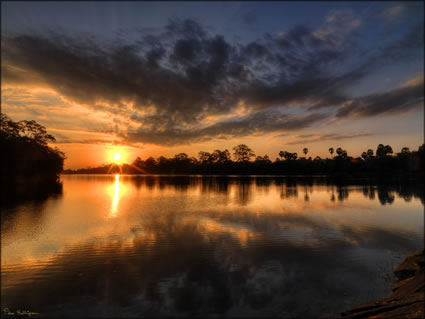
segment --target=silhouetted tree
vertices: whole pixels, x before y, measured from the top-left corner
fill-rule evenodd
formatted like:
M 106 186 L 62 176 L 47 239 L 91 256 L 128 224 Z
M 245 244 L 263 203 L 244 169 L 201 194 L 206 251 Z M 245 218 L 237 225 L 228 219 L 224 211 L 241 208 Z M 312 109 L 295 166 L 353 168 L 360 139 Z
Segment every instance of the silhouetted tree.
M 391 146 L 390 145 L 386 145 L 384 148 L 384 152 L 385 156 L 393 154 L 393 150 Z
M 303 152 L 305 156 L 306 156 L 308 152 L 308 148 L 303 148 Z
M 0 151 L 2 163 L 1 168 L 1 181 L 4 186 L 2 189 L 2 196 L 8 197 L 11 191 L 17 193 L 14 187 L 17 181 L 24 178 L 27 185 L 34 190 L 43 183 L 43 187 L 50 187 L 45 183 L 57 183 L 58 177 L 63 170 L 63 166 L 66 155 L 58 149 L 48 146 L 48 143 L 55 141 L 55 138 L 46 131 L 45 127 L 34 121 L 20 121 L 16 122 L 11 119 L 5 114 L 0 113 Z
M 332 158 L 333 156 L 334 150 L 335 149 L 331 147 L 330 149 L 329 147 L 329 152 L 331 155 Z
M 133 162 L 133 166 L 140 166 L 141 170 L 132 170 L 131 165 L 121 165 L 122 173 L 131 173 L 190 174 L 309 174 L 332 174 L 337 173 L 381 175 L 387 176 L 393 172 L 400 175 L 412 172 L 423 171 L 424 147 L 420 146 L 418 151 L 407 152 L 407 147 L 395 157 L 383 155 L 391 154 L 392 148 L 383 145 L 378 147 L 381 157 L 373 157 L 373 151 L 369 149 L 356 158 L 348 156 L 347 151 L 341 148 L 336 149 L 338 156 L 332 159 L 323 159 L 317 156 L 312 161 L 310 156 L 307 162 L 304 157 L 298 160 L 298 154 L 280 150 L 279 157 L 272 163 L 267 155 L 255 157 L 254 152 L 247 146 L 242 144 L 233 148 L 236 161 L 232 161 L 228 150 L 215 150 L 211 153 L 207 152 L 199 152 L 199 161 L 195 158 L 189 156 L 185 153 L 180 153 L 171 158 L 160 157 L 156 160 L 152 158 L 142 161 L 139 157 Z M 109 165 L 96 168 L 82 169 L 74 171 L 68 169 L 67 173 L 107 173 Z M 9 126 L 9 130 L 18 132 L 18 127 Z M 249 161 L 254 157 L 254 162 Z
M 145 165 L 148 172 L 154 172 L 155 166 L 157 165 L 157 161 L 152 157 L 150 157 L 145 161 Z
M 17 122 L 12 121 L 6 114 L 0 114 L 0 126 L 3 137 L 8 139 L 15 138 L 21 138 L 26 141 L 30 142 L 34 142 L 40 145 L 45 146 L 50 142 L 55 142 L 56 140 L 53 135 L 48 134 L 44 126 L 39 124 L 33 120 L 29 121 L 25 120 Z
M 383 144 L 379 144 L 376 150 L 376 153 L 377 157 L 381 158 L 382 156 L 383 158 L 384 146 Z
M 46 145 L 50 142 L 56 142 L 55 138 L 51 135 L 47 133 L 46 129 L 44 127 L 33 120 L 29 121 L 26 120 L 18 122 L 20 135 L 27 139 L 32 140 L 36 142 L 41 145 Z
M 132 164 L 137 167 L 141 168 L 143 166 L 143 162 L 141 158 L 139 157 L 137 157 L 133 162 Z
M 203 163 L 204 162 L 208 162 L 210 158 L 211 154 L 208 152 L 200 151 L 198 155 L 199 160 Z
M 158 165 L 162 165 L 163 166 L 169 163 L 169 159 L 165 158 L 164 156 L 160 156 L 157 160 Z
M 393 151 L 390 145 L 388 145 L 384 146 L 383 144 L 379 144 L 377 148 L 376 153 L 377 157 L 382 158 L 387 156 L 388 155 L 393 153 Z
M 6 114 L 0 113 L 0 136 L 5 139 L 8 139 L 17 138 L 20 136 L 19 133 L 20 126 L 19 122 L 15 122 L 10 119 Z
M 187 161 L 188 159 L 188 155 L 185 153 L 180 153 L 175 155 L 175 159 L 178 161 Z
M 219 163 L 224 163 L 231 160 L 230 153 L 226 148 L 224 151 L 216 150 L 211 154 L 212 157 L 214 162 Z
M 255 153 L 246 145 L 245 144 L 241 144 L 237 146 L 236 146 L 233 148 L 234 152 L 234 157 L 237 162 L 243 162 L 248 161 L 252 158 L 255 157 Z

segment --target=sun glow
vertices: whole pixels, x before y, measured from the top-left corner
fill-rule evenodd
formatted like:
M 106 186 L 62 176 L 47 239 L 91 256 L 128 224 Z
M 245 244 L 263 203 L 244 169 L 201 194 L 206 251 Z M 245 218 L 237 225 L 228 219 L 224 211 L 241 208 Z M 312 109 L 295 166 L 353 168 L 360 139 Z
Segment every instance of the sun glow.
M 121 154 L 117 153 L 116 152 L 113 156 L 113 158 L 115 162 L 119 162 L 121 159 Z
M 103 156 L 107 159 L 107 164 L 115 164 L 119 166 L 123 164 L 127 163 L 132 160 L 132 157 L 136 158 L 135 154 L 131 154 L 134 150 L 125 146 L 121 145 L 111 145 L 107 147 L 106 146 L 105 151 Z
M 107 156 L 110 160 L 110 164 L 111 162 L 119 165 L 123 163 L 127 160 L 128 160 L 127 157 L 126 151 L 121 148 L 114 147 L 108 151 Z

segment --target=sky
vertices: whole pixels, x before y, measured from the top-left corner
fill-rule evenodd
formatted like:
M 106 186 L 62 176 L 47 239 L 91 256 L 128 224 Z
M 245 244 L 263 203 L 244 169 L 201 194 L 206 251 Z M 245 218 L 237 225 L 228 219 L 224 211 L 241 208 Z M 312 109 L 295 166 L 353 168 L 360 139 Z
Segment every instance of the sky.
M 112 162 L 112 155 L 120 152 L 123 162 L 132 162 L 138 155 L 143 159 L 162 156 L 171 157 L 181 152 L 196 157 L 199 151 L 228 150 L 239 144 L 247 144 L 258 155 L 268 155 L 273 161 L 281 150 L 301 153 L 304 146 L 309 149 L 308 156 L 329 157 L 328 147 L 341 147 L 355 157 L 370 148 L 375 150 L 378 144 L 391 145 L 396 153 L 405 146 L 414 150 L 424 142 L 424 2 L 418 2 L 112 2 L 2 2 L 1 111 L 14 120 L 36 120 L 57 138 L 53 145 L 66 153 L 65 168 L 96 166 Z

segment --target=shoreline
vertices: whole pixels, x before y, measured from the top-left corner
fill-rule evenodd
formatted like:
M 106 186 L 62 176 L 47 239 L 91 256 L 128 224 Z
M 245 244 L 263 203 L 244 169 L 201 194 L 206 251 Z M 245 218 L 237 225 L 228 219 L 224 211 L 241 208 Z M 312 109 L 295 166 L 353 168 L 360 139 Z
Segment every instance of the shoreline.
M 425 318 L 425 300 L 424 296 L 425 290 L 425 263 L 424 248 L 410 255 L 393 271 L 398 280 L 394 284 L 392 289 L 393 293 L 387 297 L 367 302 L 341 313 L 342 318 L 346 319 L 375 318 L 373 319 L 406 318 L 410 319 L 417 318 Z
M 268 174 L 248 173 L 232 173 L 234 174 L 226 173 L 200 173 L 196 174 L 186 173 L 151 173 L 147 174 L 135 173 L 87 173 L 77 172 L 73 173 L 65 172 L 61 172 L 58 176 L 74 176 L 78 175 L 82 176 L 86 176 L 90 175 L 95 176 L 113 176 L 117 175 L 124 176 L 149 177 L 159 177 L 163 176 L 170 177 L 245 177 L 266 177 L 271 178 L 275 177 L 294 178 L 326 178 L 334 180 L 355 181 L 363 180 L 368 181 L 394 180 L 401 181 L 423 181 L 424 173 L 422 172 L 402 174 L 344 174 L 328 174 L 324 173 L 320 174 L 303 174 L 299 173 L 289 174 L 278 174 L 272 173 Z

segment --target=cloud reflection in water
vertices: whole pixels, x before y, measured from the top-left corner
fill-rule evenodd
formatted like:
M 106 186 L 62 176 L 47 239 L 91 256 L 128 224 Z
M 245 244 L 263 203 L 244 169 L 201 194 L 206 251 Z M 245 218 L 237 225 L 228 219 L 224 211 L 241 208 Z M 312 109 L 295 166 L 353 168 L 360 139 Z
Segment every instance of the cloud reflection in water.
M 118 317 L 142 316 L 201 315 L 310 317 L 320 313 L 331 316 L 346 308 L 386 292 L 392 286 L 380 277 L 382 267 L 389 272 L 396 263 L 396 257 L 423 246 L 423 208 L 421 191 L 407 186 L 345 185 L 320 184 L 317 180 L 307 181 L 257 177 L 229 178 L 151 176 L 134 177 L 118 176 L 64 176 L 64 197 L 54 204 L 47 202 L 40 213 L 44 219 L 44 228 L 23 239 L 21 233 L 32 233 L 33 224 L 23 223 L 25 214 L 18 213 L 14 222 L 15 228 L 2 229 L 2 299 L 9 308 L 20 307 L 22 302 L 33 310 L 51 316 L 60 315 L 60 309 L 72 310 L 72 316 L 97 317 L 107 315 Z M 105 212 L 115 219 L 113 223 L 105 221 Z M 309 195 L 309 202 L 297 194 Z M 50 250 L 49 254 L 39 255 L 44 250 Z M 335 194 L 336 201 L 330 200 L 331 194 Z

